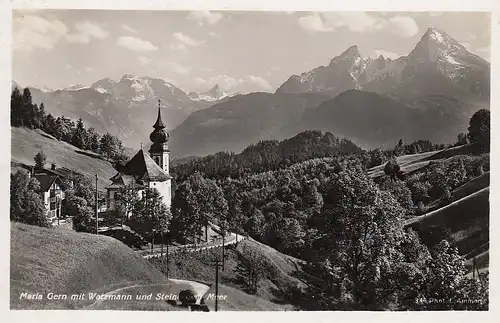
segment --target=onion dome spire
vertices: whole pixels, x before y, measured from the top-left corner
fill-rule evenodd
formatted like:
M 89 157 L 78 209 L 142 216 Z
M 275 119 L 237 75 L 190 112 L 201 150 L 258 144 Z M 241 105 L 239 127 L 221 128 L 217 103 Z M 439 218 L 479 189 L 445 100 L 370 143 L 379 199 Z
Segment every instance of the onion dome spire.
M 161 100 L 158 100 L 158 116 L 156 121 L 152 128 L 156 129 L 150 134 L 150 139 L 153 143 L 154 144 L 158 144 L 156 145 L 162 144 L 168 141 L 169 137 L 168 133 L 164 130 L 166 126 L 165 125 L 162 120 L 161 115 Z

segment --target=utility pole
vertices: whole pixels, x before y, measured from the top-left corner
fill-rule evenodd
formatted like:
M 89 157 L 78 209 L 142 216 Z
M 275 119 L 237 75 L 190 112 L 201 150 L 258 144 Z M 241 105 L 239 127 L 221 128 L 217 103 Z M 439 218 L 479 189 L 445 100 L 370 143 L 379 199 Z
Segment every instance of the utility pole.
M 226 234 L 225 227 L 225 221 L 222 226 L 222 236 L 223 240 L 222 241 L 222 271 L 224 271 L 225 257 L 225 232 Z
M 214 260 L 212 264 L 212 266 L 215 266 L 216 273 L 215 278 L 215 310 L 217 313 L 218 305 L 218 293 L 219 275 L 219 267 L 223 265 L 222 264 L 221 260 Z
M 95 177 L 95 208 L 96 226 L 96 233 L 98 236 L 98 225 L 99 227 L 98 220 L 98 187 L 97 189 L 98 176 L 96 172 Z

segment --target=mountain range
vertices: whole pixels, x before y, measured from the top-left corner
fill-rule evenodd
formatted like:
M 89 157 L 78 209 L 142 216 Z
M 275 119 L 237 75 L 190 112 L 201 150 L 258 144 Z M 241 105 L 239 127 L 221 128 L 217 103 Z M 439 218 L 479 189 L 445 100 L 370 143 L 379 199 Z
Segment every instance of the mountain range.
M 217 83 L 213 88 L 205 92 L 198 93 L 196 92 L 189 92 L 188 95 L 193 101 L 197 101 L 211 103 L 236 95 L 237 94 L 230 94 L 221 89 L 219 85 Z
M 85 123 L 102 132 L 106 131 L 120 136 L 127 146 L 136 147 L 142 142 L 149 142 L 148 137 L 157 112 L 157 100 L 161 99 L 163 119 L 170 131 L 170 145 L 173 157 L 208 154 L 226 150 L 239 151 L 250 144 L 266 139 L 284 139 L 306 130 L 324 130 L 338 136 L 344 136 L 364 148 L 387 147 L 393 145 L 400 139 L 407 141 L 427 139 L 437 143 L 452 143 L 459 132 L 466 131 L 470 116 L 480 108 L 489 108 L 490 86 L 490 63 L 468 51 L 464 46 L 441 30 L 429 28 L 409 54 L 395 59 L 362 57 L 357 46 L 352 46 L 331 60 L 329 64 L 298 75 L 293 75 L 273 93 L 227 94 L 217 84 L 207 92 L 187 94 L 172 84 L 156 78 L 125 75 L 119 80 L 104 79 L 86 87 L 78 86 L 52 91 L 31 88 L 34 102 L 44 102 L 46 110 L 56 115 L 65 115 L 76 119 L 81 116 Z
M 429 28 L 424 34 L 413 50 L 407 56 L 403 56 L 393 60 L 380 56 L 375 59 L 362 57 L 357 46 L 351 46 L 340 55 L 332 59 L 328 66 L 322 66 L 301 74 L 292 76 L 278 88 L 277 92 L 286 93 L 319 92 L 327 94 L 332 98 L 345 91 L 355 89 L 383 93 L 393 93 L 413 97 L 430 94 L 447 95 L 453 96 L 474 104 L 488 104 L 490 83 L 490 63 L 479 57 L 467 51 L 465 47 L 444 32 L 434 28 Z
M 109 132 L 119 136 L 127 147 L 138 147 L 141 142 L 146 142 L 157 114 L 157 101 L 161 100 L 162 115 L 168 129 L 172 129 L 181 123 L 193 112 L 207 107 L 220 99 L 214 96 L 210 101 L 206 95 L 203 99 L 195 100 L 191 99 L 187 94 L 172 84 L 161 79 L 148 77 L 139 77 L 131 75 L 125 75 L 117 81 L 107 78 L 98 81 L 89 86 L 75 85 L 62 89 L 55 90 L 41 89 L 30 87 L 34 103 L 43 102 L 47 111 L 56 116 L 63 115 L 76 120 L 81 117 L 86 125 L 94 127 L 99 133 Z M 21 87 L 14 82 L 13 86 Z M 228 96 L 224 93 L 220 98 Z

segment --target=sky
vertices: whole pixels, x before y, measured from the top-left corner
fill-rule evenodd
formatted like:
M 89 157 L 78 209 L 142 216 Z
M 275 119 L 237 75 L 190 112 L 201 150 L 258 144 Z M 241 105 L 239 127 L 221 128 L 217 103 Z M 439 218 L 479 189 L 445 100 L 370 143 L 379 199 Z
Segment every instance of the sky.
M 490 61 L 490 17 L 488 13 L 476 12 L 322 12 L 164 11 L 60 10 L 15 10 L 13 14 L 13 80 L 24 86 L 53 89 L 62 88 L 77 84 L 89 85 L 103 78 L 119 79 L 125 74 L 163 78 L 186 92 L 194 91 L 203 92 L 218 84 L 224 91 L 246 93 L 256 91 L 272 92 L 291 76 L 324 65 L 352 45 L 357 45 L 363 57 L 376 57 L 380 55 L 393 58 L 409 54 L 429 27 L 437 27 L 456 39 L 473 53 Z

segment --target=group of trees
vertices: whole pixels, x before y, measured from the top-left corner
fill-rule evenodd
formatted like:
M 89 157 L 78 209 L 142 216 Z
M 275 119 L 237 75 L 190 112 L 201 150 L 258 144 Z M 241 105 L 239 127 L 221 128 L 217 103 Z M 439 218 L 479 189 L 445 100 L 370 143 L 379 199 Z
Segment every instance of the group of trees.
M 169 208 L 165 205 L 159 192 L 156 188 L 147 188 L 140 191 L 136 188 L 132 186 L 125 186 L 118 191 L 115 195 L 115 207 L 109 212 L 109 216 L 113 218 L 116 222 L 127 225 L 144 238 L 149 240 L 153 249 L 156 239 L 159 235 L 162 240 L 170 230 L 169 226 L 171 219 L 171 213 Z
M 11 174 L 10 189 L 10 220 L 44 227 L 51 227 L 46 215 L 44 203 L 40 195 L 40 183 L 35 178 L 31 178 L 27 172 L 19 169 L 16 173 Z
M 171 171 L 176 174 L 176 180 L 182 181 L 195 172 L 199 172 L 208 178 L 215 179 L 221 179 L 229 177 L 237 178 L 266 171 L 270 171 L 288 167 L 293 164 L 308 160 L 309 159 L 357 153 L 362 153 L 363 150 L 347 139 L 340 138 L 333 136 L 330 132 L 323 133 L 320 131 L 305 131 L 292 138 L 281 141 L 275 140 L 265 140 L 249 146 L 240 153 L 222 152 L 199 158 L 195 158 L 179 164 L 172 163 L 172 167 Z
M 401 139 L 394 149 L 365 152 L 354 149 L 348 152 L 320 150 L 320 154 L 312 155 L 308 145 L 316 148 L 323 135 L 315 132 L 307 132 L 295 138 L 293 158 L 282 150 L 276 150 L 284 143 L 267 141 L 249 147 L 240 154 L 217 154 L 175 166 L 174 172 L 178 172 L 173 208 L 173 220 L 179 233 L 200 237 L 205 221 L 223 221 L 233 232 L 244 233 L 289 255 L 295 255 L 308 262 L 309 290 L 301 296 L 308 304 L 300 304 L 309 309 L 475 309 L 487 307 L 487 278 L 480 280 L 466 278 L 465 259 L 445 241 L 425 246 L 417 234 L 403 229 L 404 220 L 425 211 L 425 205 L 437 200 L 451 201 L 451 192 L 459 186 L 489 170 L 489 154 L 462 156 L 434 162 L 407 176 L 402 173 L 395 157 L 446 148 L 421 140 L 407 145 Z M 485 147 L 489 144 L 489 113 L 480 110 L 471 120 L 467 137 L 470 143 L 477 142 Z M 238 270 L 249 292 L 253 292 L 256 286 L 250 275 L 250 264 L 242 263 Z M 386 177 L 377 182 L 368 177 L 366 169 L 383 163 Z M 446 295 L 452 302 L 436 304 L 428 300 Z M 446 288 L 436 288 L 436 282 L 446 282 Z M 467 297 L 478 299 L 476 303 L 466 302 Z M 246 166 L 255 163 L 255 167 L 240 168 L 239 163 Z
M 172 231 L 176 233 L 178 239 L 184 239 L 188 238 L 195 242 L 199 242 L 204 235 L 206 240 L 208 240 L 208 226 L 210 222 L 218 224 L 224 234 L 230 224 L 228 203 L 221 188 L 217 184 L 214 180 L 204 178 L 200 173 L 196 172 L 190 176 L 176 188 L 172 203 Z
M 46 113 L 44 104 L 37 105 L 32 102 L 32 96 L 29 88 L 25 88 L 22 93 L 17 87 L 13 89 L 11 96 L 11 125 L 15 127 L 24 127 L 32 129 L 40 129 L 53 136 L 57 139 L 69 143 L 78 148 L 95 152 L 101 155 L 108 160 L 115 164 L 123 163 L 126 159 L 123 146 L 119 138 L 108 133 L 102 135 L 96 132 L 94 128 L 86 128 L 81 118 L 75 122 L 69 118 L 64 116 L 54 117 L 51 113 Z

